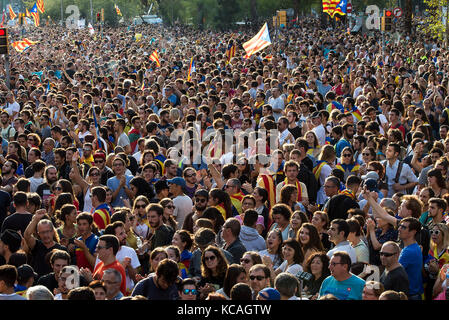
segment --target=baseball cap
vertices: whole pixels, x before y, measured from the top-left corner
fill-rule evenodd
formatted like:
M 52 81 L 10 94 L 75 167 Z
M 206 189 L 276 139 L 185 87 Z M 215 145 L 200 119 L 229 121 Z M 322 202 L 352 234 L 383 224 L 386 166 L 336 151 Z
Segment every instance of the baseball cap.
M 365 180 L 364 185 L 365 183 L 365 185 L 369 191 L 374 191 L 379 192 L 378 187 L 377 180 L 373 179 L 370 178 L 370 179 Z
M 31 266 L 27 264 L 23 264 L 17 268 L 18 277 L 18 281 L 21 281 L 26 280 L 32 277 L 35 279 L 36 279 L 38 275 Z
M 8 245 L 10 251 L 13 253 L 20 249 L 21 245 L 22 239 L 20 235 L 17 231 L 10 229 L 6 229 L 0 236 L 0 240 L 6 245 Z
M 102 152 L 96 152 L 96 154 L 95 152 L 93 156 L 94 160 L 96 158 L 101 158 L 105 160 L 106 160 L 106 157 L 104 153 Z
M 377 172 L 373 171 L 370 171 L 366 174 L 361 176 L 362 180 L 373 179 L 377 181 L 378 179 L 379 181 L 379 174 L 378 176 Z
M 267 300 L 280 300 L 281 298 L 279 291 L 273 288 L 265 288 L 258 292 L 258 294 L 262 297 Z
M 312 113 L 310 117 L 313 119 L 315 118 L 319 118 L 320 116 L 319 112 L 317 111 L 316 111 Z
M 185 187 L 186 185 L 185 179 L 180 177 L 175 177 L 175 178 L 167 180 L 168 183 L 171 184 L 175 184 L 180 186 Z

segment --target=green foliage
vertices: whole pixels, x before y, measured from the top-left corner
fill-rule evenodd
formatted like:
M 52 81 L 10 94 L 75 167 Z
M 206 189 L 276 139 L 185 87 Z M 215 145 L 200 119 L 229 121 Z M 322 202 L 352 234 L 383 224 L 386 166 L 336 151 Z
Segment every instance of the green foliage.
M 445 37 L 447 30 L 447 25 L 443 24 L 443 13 L 442 6 L 448 6 L 448 0 L 424 0 L 424 3 L 427 7 L 426 11 L 427 15 L 424 20 L 424 24 L 420 25 L 418 28 L 418 30 L 431 35 L 434 37 L 438 37 L 441 41 Z M 448 19 L 449 11 L 446 11 L 446 22 Z

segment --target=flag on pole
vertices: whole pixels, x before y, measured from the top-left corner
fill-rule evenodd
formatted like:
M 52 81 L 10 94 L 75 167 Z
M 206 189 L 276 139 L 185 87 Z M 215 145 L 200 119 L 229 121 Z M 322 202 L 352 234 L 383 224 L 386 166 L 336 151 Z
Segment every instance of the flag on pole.
M 5 10 L 4 11 L 3 9 L 2 20 L 0 27 L 2 27 L 3 29 L 4 25 L 6 19 L 6 15 Z
M 14 20 L 17 16 L 14 11 L 11 5 L 8 6 L 8 7 L 10 19 L 13 20 Z
M 34 21 L 35 26 L 38 27 L 40 24 L 39 14 L 36 3 L 35 3 L 31 10 L 29 11 Z
M 103 144 L 102 143 L 100 134 L 99 129 L 98 123 L 96 118 L 95 107 L 94 109 L 94 104 L 92 101 L 92 113 L 95 126 L 96 135 L 97 143 L 99 149 L 103 149 L 104 150 Z
M 115 3 L 114 6 L 114 7 L 116 11 L 117 15 L 122 16 L 122 14 L 119 8 Z
M 26 17 L 32 18 L 31 17 L 31 16 L 29 11 L 26 7 L 26 14 L 25 12 Z
M 160 62 L 157 49 L 150 55 L 149 59 L 152 61 L 156 62 L 157 66 L 160 67 Z
M 245 58 L 249 58 L 252 55 L 262 50 L 266 47 L 270 45 L 271 45 L 271 40 L 269 34 L 268 25 L 269 24 L 265 23 L 257 34 L 251 39 L 243 44 L 243 47 L 247 54 L 246 54 Z
M 20 41 L 16 41 L 11 44 L 12 47 L 17 51 L 21 53 L 28 49 L 31 46 L 37 43 L 26 38 L 24 38 L 24 39 Z
M 191 76 L 193 72 L 196 72 L 195 64 L 192 56 L 190 64 L 189 69 L 187 80 L 188 81 L 192 80 L 191 79 Z
M 88 28 L 90 35 L 96 34 L 95 33 L 95 31 L 92 25 L 91 24 L 91 23 L 88 24 Z
M 38 9 L 40 13 L 44 13 L 45 11 L 44 4 L 44 0 L 37 0 L 36 3 Z

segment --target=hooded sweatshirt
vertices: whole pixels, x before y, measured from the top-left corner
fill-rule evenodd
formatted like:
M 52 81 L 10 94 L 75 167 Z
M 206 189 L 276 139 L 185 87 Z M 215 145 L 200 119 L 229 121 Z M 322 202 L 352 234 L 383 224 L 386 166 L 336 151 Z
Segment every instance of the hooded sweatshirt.
M 243 225 L 242 224 L 239 237 L 241 241 L 247 250 L 248 251 L 260 251 L 266 249 L 266 245 L 265 241 L 263 237 L 259 235 L 257 229 Z

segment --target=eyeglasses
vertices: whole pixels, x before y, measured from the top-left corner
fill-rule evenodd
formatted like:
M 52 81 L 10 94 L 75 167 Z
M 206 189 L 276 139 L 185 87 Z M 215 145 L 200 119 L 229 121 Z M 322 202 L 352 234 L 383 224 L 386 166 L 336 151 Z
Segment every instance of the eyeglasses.
M 430 230 L 430 234 L 432 235 L 433 234 L 438 235 L 442 232 L 439 230 Z
M 183 294 L 188 295 L 197 295 L 197 290 L 195 289 L 183 289 Z
M 145 203 L 144 205 L 135 205 L 136 210 L 137 209 L 141 209 L 146 207 Z
M 251 260 L 249 259 L 242 259 L 244 258 L 240 259 L 241 264 L 242 263 L 246 263 L 246 264 L 251 262 Z
M 343 157 L 350 157 L 353 155 L 351 154 L 343 154 Z
M 264 276 L 259 276 L 261 275 L 257 276 L 252 275 L 248 278 L 253 281 L 257 279 L 259 281 L 264 280 L 262 279 L 266 279 L 266 277 Z
M 335 266 L 339 264 L 343 264 L 345 263 L 338 262 L 340 263 L 332 262 L 330 264 L 331 266 Z
M 389 257 L 390 257 L 396 254 L 396 253 L 379 252 L 380 256 Z
M 213 256 L 209 256 L 205 257 L 205 261 L 210 261 L 208 260 L 212 261 L 216 259 L 216 257 L 214 254 Z
M 205 203 L 206 201 L 206 199 L 195 198 L 195 202 Z

